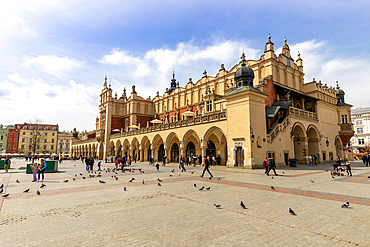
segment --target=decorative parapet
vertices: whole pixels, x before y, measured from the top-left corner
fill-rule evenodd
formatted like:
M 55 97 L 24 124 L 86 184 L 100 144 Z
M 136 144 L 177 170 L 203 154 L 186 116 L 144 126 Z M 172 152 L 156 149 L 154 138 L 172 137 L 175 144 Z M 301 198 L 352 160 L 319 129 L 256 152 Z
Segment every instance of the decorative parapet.
M 289 107 L 289 113 L 290 115 L 294 115 L 306 118 L 309 118 L 317 120 L 317 114 L 314 112 L 312 112 L 300 109 L 299 108 Z

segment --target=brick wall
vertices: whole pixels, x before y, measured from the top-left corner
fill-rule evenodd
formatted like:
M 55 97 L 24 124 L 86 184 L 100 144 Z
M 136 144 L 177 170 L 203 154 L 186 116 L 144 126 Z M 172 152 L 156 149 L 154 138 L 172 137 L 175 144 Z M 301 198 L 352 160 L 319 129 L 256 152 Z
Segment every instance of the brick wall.
M 264 78 L 264 86 L 262 86 L 262 89 L 263 93 L 267 94 L 268 96 L 265 100 L 266 107 L 267 106 L 272 106 L 273 103 L 277 100 L 277 96 L 275 88 L 273 84 L 273 79 L 272 77 L 270 78 Z

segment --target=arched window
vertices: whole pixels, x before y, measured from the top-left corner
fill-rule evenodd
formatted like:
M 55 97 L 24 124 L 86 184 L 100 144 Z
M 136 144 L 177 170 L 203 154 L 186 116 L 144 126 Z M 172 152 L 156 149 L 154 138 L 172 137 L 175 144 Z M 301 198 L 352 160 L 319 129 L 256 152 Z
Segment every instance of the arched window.
M 175 143 L 172 145 L 171 152 L 171 162 L 179 162 L 179 148 L 177 143 Z
M 210 140 L 208 140 L 207 144 L 206 155 L 209 156 L 215 156 L 216 154 L 216 148 L 214 142 Z
M 195 146 L 193 142 L 190 142 L 187 144 L 186 153 L 187 156 L 196 154 L 196 151 Z

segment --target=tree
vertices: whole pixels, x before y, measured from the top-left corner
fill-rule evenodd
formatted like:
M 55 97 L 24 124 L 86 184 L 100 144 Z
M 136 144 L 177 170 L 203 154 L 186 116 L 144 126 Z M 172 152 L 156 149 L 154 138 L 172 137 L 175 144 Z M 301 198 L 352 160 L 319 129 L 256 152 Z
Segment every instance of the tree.
M 41 139 L 41 135 L 40 126 L 41 125 L 43 120 L 38 118 L 35 118 L 35 119 L 28 121 L 31 122 L 26 124 L 28 130 L 30 130 L 30 135 L 32 136 L 30 139 L 31 143 L 32 161 L 32 165 L 34 162 L 35 156 L 37 147 L 40 146 Z

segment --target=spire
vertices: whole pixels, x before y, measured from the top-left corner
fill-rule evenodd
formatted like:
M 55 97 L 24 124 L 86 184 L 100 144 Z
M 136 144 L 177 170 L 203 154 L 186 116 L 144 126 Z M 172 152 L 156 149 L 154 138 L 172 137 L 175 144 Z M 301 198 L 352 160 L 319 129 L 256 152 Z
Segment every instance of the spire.
M 175 79 L 175 73 L 173 68 L 173 72 L 172 76 L 173 74 L 173 79 Z
M 243 51 L 242 55 L 241 59 L 242 57 L 242 61 L 241 66 L 243 67 L 247 66 L 246 65 L 245 55 Z
M 287 39 L 285 35 L 284 43 L 285 41 L 285 45 L 287 43 Z
M 170 89 L 168 91 L 169 94 L 174 90 L 176 89 L 176 84 L 177 86 L 176 82 L 174 68 L 173 71 L 173 75 L 172 73 L 173 77 L 171 80 L 170 87 Z
M 336 81 L 336 89 L 340 89 L 338 81 Z
M 298 58 L 300 58 L 300 52 L 298 50 Z
M 105 81 L 103 85 L 104 88 L 107 88 L 107 75 L 105 75 Z
M 268 40 L 271 41 L 271 36 L 269 32 Z

